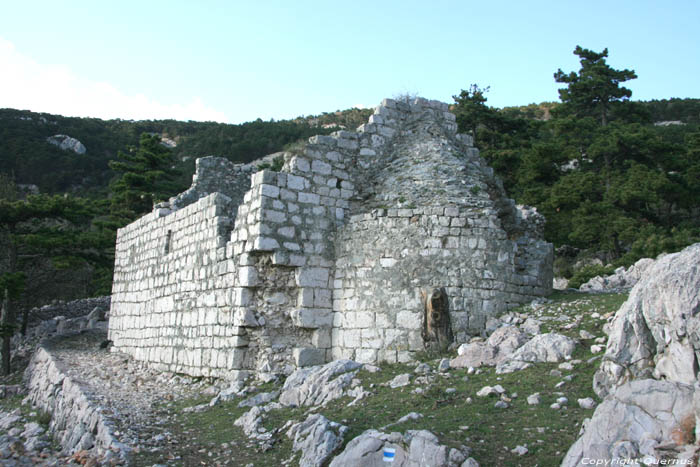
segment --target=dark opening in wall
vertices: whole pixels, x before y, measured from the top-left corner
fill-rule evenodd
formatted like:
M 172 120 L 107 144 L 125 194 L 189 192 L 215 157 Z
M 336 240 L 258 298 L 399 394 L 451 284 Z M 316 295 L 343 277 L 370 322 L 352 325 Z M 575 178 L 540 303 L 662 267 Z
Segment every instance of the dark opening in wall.
M 172 231 L 168 229 L 166 236 L 166 238 L 164 248 L 164 254 L 168 254 L 171 250 L 172 235 Z

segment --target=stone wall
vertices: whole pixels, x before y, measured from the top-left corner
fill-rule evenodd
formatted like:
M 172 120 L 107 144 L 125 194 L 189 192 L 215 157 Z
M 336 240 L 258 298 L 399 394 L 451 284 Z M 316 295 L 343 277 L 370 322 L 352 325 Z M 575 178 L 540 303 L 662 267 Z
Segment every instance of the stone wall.
M 28 400 L 33 406 L 50 413 L 52 417 L 49 429 L 65 453 L 70 454 L 80 450 L 88 450 L 97 457 L 102 458 L 105 465 L 112 465 L 111 460 L 116 464 L 128 463 L 130 456 L 130 448 L 116 439 L 114 422 L 103 415 L 101 405 L 81 383 L 68 375 L 63 366 L 51 353 L 52 340 L 48 339 L 35 352 L 25 372 L 25 382 L 28 389 Z
M 117 348 L 141 360 L 150 362 L 170 371 L 197 375 L 230 376 L 227 371 L 235 367 L 232 352 L 241 340 L 240 333 L 230 318 L 231 285 L 235 279 L 235 268 L 225 257 L 225 246 L 231 226 L 229 197 L 215 192 L 164 217 L 159 209 L 118 231 L 109 331 L 109 337 Z
M 422 348 L 420 290 L 444 286 L 448 294 L 453 333 L 459 342 L 481 331 L 487 316 L 551 291 L 552 247 L 541 240 L 541 215 L 515 207 L 467 137 L 456 133 L 455 119 L 444 103 L 419 99 L 409 103 L 386 100 L 357 132 L 339 131 L 330 136 L 313 136 L 302 152 L 281 154 L 285 161 L 281 173 L 262 169 L 243 181 L 246 169 L 213 159 L 199 165 L 192 190 L 119 231 L 110 330 L 115 348 L 170 370 L 196 375 L 243 377 L 253 370 L 260 376 L 291 372 L 295 368 L 343 356 L 365 361 L 405 361 Z M 208 168 L 221 165 L 224 175 Z M 208 194 L 219 187 L 224 194 Z

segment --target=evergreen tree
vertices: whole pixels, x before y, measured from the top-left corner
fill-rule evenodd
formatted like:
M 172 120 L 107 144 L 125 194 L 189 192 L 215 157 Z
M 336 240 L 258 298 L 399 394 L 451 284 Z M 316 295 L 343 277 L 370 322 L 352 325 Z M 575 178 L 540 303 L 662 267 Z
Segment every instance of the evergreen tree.
M 602 126 L 607 126 L 612 108 L 615 103 L 624 101 L 630 98 L 632 93 L 628 88 L 621 87 L 620 83 L 637 78 L 636 73 L 632 70 L 615 70 L 606 63 L 608 48 L 599 53 L 577 46 L 573 53 L 580 57 L 581 68 L 578 73 L 572 72 L 566 74 L 560 68 L 554 75 L 555 81 L 559 83 L 567 83 L 567 87 L 559 90 L 560 97 L 565 109 L 572 110 L 577 117 L 590 116 L 597 118 Z
M 475 142 L 477 138 L 477 131 L 480 126 L 490 126 L 494 118 L 495 110 L 486 105 L 487 99 L 484 94 L 489 91 L 490 87 L 481 88 L 476 84 L 472 84 L 468 90 L 462 90 L 458 96 L 452 96 L 456 103 L 454 110 L 458 127 L 464 130 L 470 130 Z
M 174 180 L 179 172 L 173 168 L 175 162 L 171 151 L 161 144 L 160 136 L 143 133 L 140 138 L 138 148 L 130 148 L 128 152 L 118 152 L 118 161 L 109 161 L 109 167 L 120 175 L 111 183 L 111 213 L 115 220 L 122 221 L 130 221 L 152 209 L 153 204 L 175 194 L 180 188 Z

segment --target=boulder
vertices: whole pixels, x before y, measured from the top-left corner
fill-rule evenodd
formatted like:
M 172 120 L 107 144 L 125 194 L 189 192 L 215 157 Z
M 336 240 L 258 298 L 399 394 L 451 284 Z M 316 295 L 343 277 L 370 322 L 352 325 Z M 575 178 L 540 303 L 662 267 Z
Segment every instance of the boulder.
M 678 253 L 663 256 L 647 269 L 647 273 L 632 290 L 628 299 L 617 312 L 611 324 L 607 347 L 602 363 L 594 378 L 594 390 L 602 398 L 617 386 L 636 378 L 664 378 L 678 383 L 691 384 L 697 379 L 697 359 L 700 354 L 700 266 L 700 243 L 691 246 Z
M 596 459 L 612 461 L 606 465 L 615 465 L 614 459 L 633 459 L 643 456 L 659 459 L 663 456 L 659 451 L 662 446 L 666 450 L 670 447 L 685 444 L 685 439 L 690 437 L 691 433 L 684 433 L 695 428 L 695 417 L 693 401 L 694 388 L 690 385 L 650 379 L 642 379 L 629 382 L 621 386 L 597 407 L 592 418 L 584 426 L 582 435 L 568 451 L 561 466 L 578 466 L 585 458 L 593 464 Z
M 496 369 L 496 373 L 507 373 L 523 369 L 529 367 L 531 363 L 546 362 L 558 362 L 570 359 L 575 346 L 575 341 L 568 337 L 554 333 L 548 333 L 535 336 L 505 359 L 498 363 Z
M 279 397 L 280 405 L 294 407 L 324 405 L 332 400 L 342 397 L 347 387 L 351 384 L 354 377 L 363 365 L 348 359 L 334 361 L 323 365 L 296 369 L 286 380 Z
M 496 329 L 485 342 L 479 341 L 461 345 L 458 350 L 458 356 L 450 361 L 450 366 L 454 368 L 462 368 L 486 366 L 492 366 L 496 365 L 524 343 L 527 342 L 527 336 L 518 327 L 510 325 L 506 325 Z
M 329 467 L 385 467 L 389 461 L 395 467 L 419 467 L 428 465 L 432 467 L 458 467 L 467 461 L 465 454 L 456 449 L 440 444 L 438 438 L 432 433 L 426 430 L 415 431 L 409 430 L 405 434 L 397 433 L 388 434 L 375 430 L 367 430 L 359 436 L 350 441 L 342 453 L 335 457 Z
M 607 276 L 596 276 L 580 286 L 579 290 L 586 292 L 600 292 L 628 290 L 637 284 L 636 283 L 644 277 L 650 267 L 655 261 L 650 258 L 644 258 L 639 260 L 628 269 L 621 267 L 615 270 L 614 274 Z
M 320 467 L 325 464 L 334 451 L 342 445 L 344 433 L 348 431 L 348 427 L 335 422 L 330 421 L 320 414 L 313 414 L 308 416 L 306 420 L 292 425 L 286 433 L 287 437 L 293 440 L 293 451 L 302 451 L 302 455 L 299 461 L 300 467 Z

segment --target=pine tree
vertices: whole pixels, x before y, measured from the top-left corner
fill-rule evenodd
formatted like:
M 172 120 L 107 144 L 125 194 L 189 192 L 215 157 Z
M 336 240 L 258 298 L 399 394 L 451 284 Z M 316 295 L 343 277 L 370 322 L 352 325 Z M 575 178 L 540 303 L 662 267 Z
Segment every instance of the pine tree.
M 578 73 L 572 72 L 566 74 L 560 68 L 554 75 L 555 81 L 559 83 L 568 83 L 567 87 L 559 90 L 559 94 L 564 107 L 568 107 L 577 117 L 591 116 L 599 120 L 602 126 L 607 126 L 614 103 L 624 101 L 630 98 L 632 94 L 631 90 L 620 86 L 621 83 L 638 77 L 633 70 L 615 70 L 606 63 L 608 52 L 607 47 L 600 54 L 577 46 L 573 53 L 580 57 L 581 68 Z
M 160 143 L 160 136 L 145 133 L 141 135 L 138 148 L 130 148 L 128 152 L 118 152 L 118 160 L 109 162 L 109 167 L 120 174 L 116 180 L 111 183 L 111 213 L 114 218 L 123 221 L 129 221 L 151 210 L 154 202 L 163 200 L 177 192 L 178 188 L 174 180 L 178 172 L 173 168 L 174 158 L 171 151 Z

